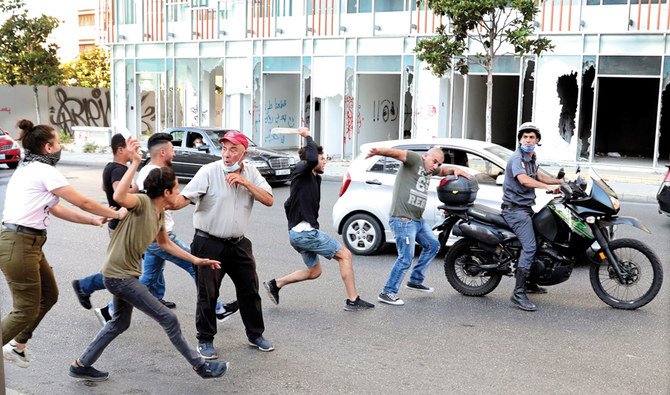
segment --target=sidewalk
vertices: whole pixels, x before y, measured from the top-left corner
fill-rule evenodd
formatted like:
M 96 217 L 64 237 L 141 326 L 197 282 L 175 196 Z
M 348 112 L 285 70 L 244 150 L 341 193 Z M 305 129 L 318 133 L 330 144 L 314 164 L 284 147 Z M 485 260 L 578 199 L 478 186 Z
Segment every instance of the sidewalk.
M 595 164 L 589 165 L 580 164 L 584 167 L 593 167 L 618 195 L 621 200 L 641 202 L 656 202 L 656 195 L 665 172 L 665 168 L 661 169 L 654 169 L 630 166 L 623 166 L 608 164 Z M 102 168 L 108 162 L 112 160 L 112 153 L 88 153 L 68 151 L 63 150 L 60 164 L 96 167 Z M 340 181 L 349 166 L 349 161 L 329 161 L 325 169 L 324 178 L 333 181 Z

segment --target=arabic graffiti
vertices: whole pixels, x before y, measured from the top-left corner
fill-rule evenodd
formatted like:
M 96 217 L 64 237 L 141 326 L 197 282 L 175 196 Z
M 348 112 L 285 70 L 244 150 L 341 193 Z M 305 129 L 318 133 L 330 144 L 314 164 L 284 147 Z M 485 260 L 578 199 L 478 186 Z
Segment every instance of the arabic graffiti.
M 286 139 L 284 135 L 279 135 L 272 133 L 272 129 L 276 127 L 281 127 L 296 128 L 296 122 L 295 117 L 289 114 L 287 106 L 288 102 L 286 98 L 277 99 L 276 97 L 272 99 L 268 99 L 264 106 L 265 114 L 263 121 L 266 131 L 264 139 L 264 143 L 275 143 L 284 144 Z
M 10 114 L 11 114 L 11 108 L 9 107 L 2 107 L 1 109 L 0 107 L 0 112 L 6 112 Z
M 382 99 L 373 101 L 373 117 L 372 121 L 375 122 L 381 121 L 386 122 L 395 122 L 398 118 L 398 113 L 395 106 L 394 102 L 387 99 Z
M 72 126 L 99 126 L 108 127 L 110 124 L 109 120 L 110 104 L 110 96 L 108 88 L 103 90 L 96 88 L 89 91 L 90 97 L 79 97 L 69 96 L 67 91 L 60 87 L 56 87 L 53 95 L 57 105 L 49 107 L 49 119 L 51 124 L 73 136 Z

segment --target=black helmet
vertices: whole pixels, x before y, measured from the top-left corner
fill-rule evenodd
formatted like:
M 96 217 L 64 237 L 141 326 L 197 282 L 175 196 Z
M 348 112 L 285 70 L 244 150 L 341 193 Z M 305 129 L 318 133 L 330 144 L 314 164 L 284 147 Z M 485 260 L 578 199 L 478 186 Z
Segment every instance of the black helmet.
M 538 126 L 535 124 L 531 122 L 525 122 L 518 127 L 517 132 L 518 132 L 517 136 L 517 140 L 520 140 L 524 132 L 525 133 L 529 132 L 533 132 L 536 134 L 538 142 L 540 139 L 541 141 L 541 134 Z

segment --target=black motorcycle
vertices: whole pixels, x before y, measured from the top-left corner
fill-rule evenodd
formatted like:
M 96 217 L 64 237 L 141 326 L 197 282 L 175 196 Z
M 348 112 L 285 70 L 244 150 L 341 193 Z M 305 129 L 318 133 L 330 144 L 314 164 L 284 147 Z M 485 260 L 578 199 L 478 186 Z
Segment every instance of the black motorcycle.
M 586 183 L 579 174 L 576 180 L 561 185 L 561 193 L 532 217 L 537 240 L 537 251 L 531 268 L 530 279 L 540 285 L 548 286 L 558 284 L 568 280 L 576 263 L 590 263 L 590 283 L 598 297 L 607 304 L 615 308 L 632 310 L 643 306 L 653 300 L 661 288 L 663 273 L 659 259 L 649 246 L 635 239 L 613 239 L 615 226 L 627 224 L 651 233 L 637 218 L 618 216 L 619 202 L 616 193 L 593 170 Z M 445 220 L 434 228 L 440 232 L 440 240 L 446 241 L 450 234 L 462 237 L 448 249 L 444 265 L 446 277 L 454 289 L 467 296 L 483 296 L 494 290 L 500 282 L 503 275 L 513 276 L 521 250 L 519 241 L 498 210 L 472 203 L 474 196 L 467 194 L 468 186 L 458 186 L 453 178 L 438 187 L 438 196 L 445 205 L 439 207 L 445 214 Z M 470 189 L 476 194 L 477 185 L 471 185 Z M 454 199 L 460 194 L 466 201 Z

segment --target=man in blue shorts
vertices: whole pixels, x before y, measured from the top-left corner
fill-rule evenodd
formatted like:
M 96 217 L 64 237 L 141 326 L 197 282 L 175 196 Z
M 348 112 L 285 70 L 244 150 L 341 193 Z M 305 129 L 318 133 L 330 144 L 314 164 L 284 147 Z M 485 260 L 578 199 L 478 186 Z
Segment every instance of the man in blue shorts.
M 352 261 L 352 253 L 335 239 L 319 230 L 318 215 L 320 204 L 320 193 L 321 177 L 326 163 L 323 153 L 323 148 L 317 145 L 312 138 L 308 129 L 300 128 L 297 133 L 305 138 L 306 144 L 299 152 L 301 161 L 297 164 L 292 176 L 290 188 L 290 195 L 284 204 L 286 215 L 288 220 L 289 238 L 292 247 L 301 254 L 307 269 L 302 269 L 280 278 L 270 280 L 263 283 L 271 299 L 275 304 L 279 304 L 279 290 L 286 285 L 307 280 L 314 280 L 321 275 L 322 269 L 317 255 L 338 261 L 347 296 L 344 307 L 348 311 L 367 310 L 375 306 L 361 299 L 356 291 Z

